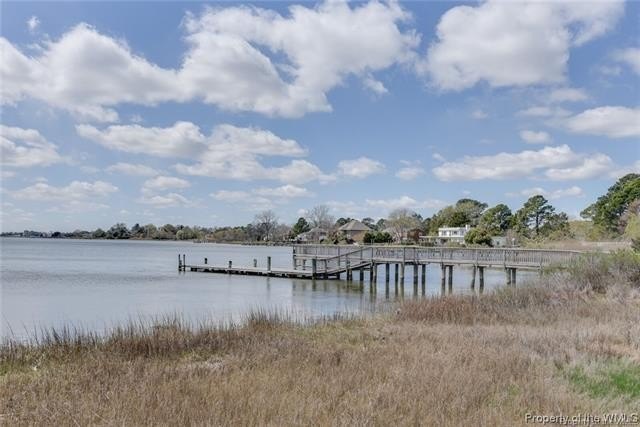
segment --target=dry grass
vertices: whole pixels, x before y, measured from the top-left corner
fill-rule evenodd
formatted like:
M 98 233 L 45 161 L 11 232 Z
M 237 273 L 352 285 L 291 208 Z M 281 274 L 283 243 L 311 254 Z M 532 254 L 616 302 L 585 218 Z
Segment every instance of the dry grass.
M 406 302 L 396 312 L 361 318 L 322 320 L 304 326 L 285 315 L 253 314 L 244 326 L 188 326 L 176 319 L 166 319 L 160 326 L 130 325 L 117 330 L 106 338 L 69 331 L 41 336 L 39 342 L 29 345 L 9 343 L 0 349 L 0 421 L 13 425 L 186 425 L 452 425 L 524 425 L 525 413 L 570 415 L 579 413 L 638 412 L 640 394 L 636 394 L 640 371 L 640 298 L 631 286 L 602 294 L 583 288 L 550 286 L 551 275 L 535 287 L 505 290 L 479 297 L 452 296 Z

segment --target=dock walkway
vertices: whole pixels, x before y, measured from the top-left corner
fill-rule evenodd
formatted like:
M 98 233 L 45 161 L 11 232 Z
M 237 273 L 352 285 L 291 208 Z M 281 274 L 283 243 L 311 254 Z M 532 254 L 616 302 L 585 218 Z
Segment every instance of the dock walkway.
M 517 269 L 538 270 L 551 266 L 564 267 L 579 257 L 583 256 L 583 252 L 574 251 L 514 248 L 455 248 L 400 246 L 365 246 L 327 245 L 295 245 L 293 248 L 291 269 L 271 268 L 271 258 L 267 257 L 267 268 L 258 268 L 256 259 L 253 267 L 241 267 L 233 266 L 231 260 L 227 266 L 208 265 L 206 258 L 204 264 L 187 265 L 184 254 L 179 260 L 178 269 L 184 271 L 263 276 L 308 279 L 337 279 L 344 275 L 348 281 L 352 280 L 354 271 L 359 274 L 359 280 L 363 281 L 364 273 L 368 272 L 369 280 L 374 283 L 377 279 L 379 265 L 385 265 L 385 280 L 389 281 L 391 275 L 389 266 L 394 265 L 395 281 L 404 282 L 406 266 L 413 266 L 413 284 L 417 284 L 421 272 L 423 284 L 425 280 L 427 266 L 434 264 L 441 268 L 443 287 L 445 282 L 451 284 L 454 266 L 466 266 L 472 269 L 472 288 L 475 284 L 476 271 L 479 275 L 480 287 L 484 285 L 484 268 L 499 268 L 505 270 L 507 284 L 515 284 Z

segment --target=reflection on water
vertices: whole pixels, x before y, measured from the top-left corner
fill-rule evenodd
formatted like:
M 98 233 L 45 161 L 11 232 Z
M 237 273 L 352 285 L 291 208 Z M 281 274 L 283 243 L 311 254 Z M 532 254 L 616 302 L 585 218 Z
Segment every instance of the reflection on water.
M 177 313 L 189 319 L 233 320 L 254 309 L 281 309 L 313 316 L 367 311 L 378 305 L 402 299 L 441 294 L 440 269 L 436 266 L 427 268 L 426 287 L 414 287 L 411 268 L 407 269 L 404 286 L 396 285 L 392 272 L 387 285 L 382 267 L 379 271 L 375 292 L 371 291 L 368 272 L 364 274 L 362 284 L 355 273 L 353 283 L 342 280 L 308 280 L 184 272 L 177 272 L 177 254 L 185 253 L 188 263 L 199 263 L 207 256 L 209 264 L 226 265 L 230 259 L 236 266 L 250 266 L 256 258 L 260 267 L 265 267 L 267 256 L 271 256 L 273 268 L 291 268 L 293 251 L 287 247 L 266 247 L 145 241 L 108 241 L 1 238 L 0 242 L 1 322 L 0 336 L 25 336 L 31 334 L 35 328 L 70 324 L 97 331 L 129 319 L 148 318 Z M 455 268 L 453 279 L 453 293 L 470 292 L 471 269 Z M 505 282 L 504 271 L 487 270 L 485 276 L 485 291 Z

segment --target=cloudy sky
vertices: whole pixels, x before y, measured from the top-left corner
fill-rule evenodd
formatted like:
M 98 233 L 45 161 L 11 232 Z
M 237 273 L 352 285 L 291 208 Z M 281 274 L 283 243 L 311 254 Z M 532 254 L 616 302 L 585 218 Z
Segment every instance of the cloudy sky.
M 639 2 L 489 2 L 268 3 L 80 3 L 3 3 L 1 40 L 2 230 L 96 228 L 120 222 L 199 224 L 209 226 L 248 223 L 259 210 L 274 209 L 283 221 L 294 221 L 304 209 L 327 203 L 337 216 L 383 216 L 396 207 L 408 207 L 426 216 L 464 196 L 492 203 L 505 202 L 516 210 L 529 195 L 542 194 L 573 217 L 625 173 L 640 170 L 640 89 Z

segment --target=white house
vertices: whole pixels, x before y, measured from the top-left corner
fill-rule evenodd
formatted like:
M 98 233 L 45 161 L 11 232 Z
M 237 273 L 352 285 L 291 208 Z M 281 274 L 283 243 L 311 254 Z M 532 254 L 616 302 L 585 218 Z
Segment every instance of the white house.
M 438 239 L 442 241 L 447 241 L 459 243 L 464 243 L 464 239 L 466 234 L 470 231 L 471 227 L 467 225 L 463 227 L 442 227 L 438 229 Z

